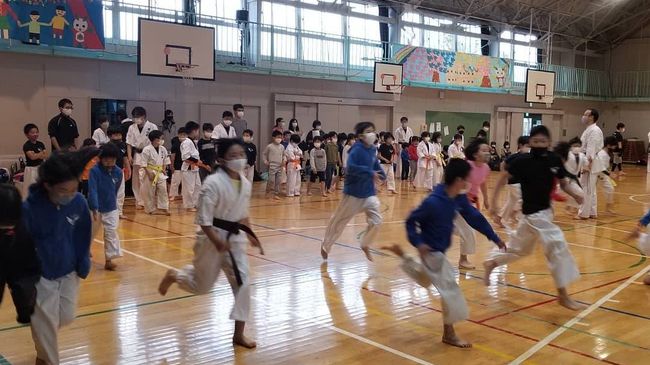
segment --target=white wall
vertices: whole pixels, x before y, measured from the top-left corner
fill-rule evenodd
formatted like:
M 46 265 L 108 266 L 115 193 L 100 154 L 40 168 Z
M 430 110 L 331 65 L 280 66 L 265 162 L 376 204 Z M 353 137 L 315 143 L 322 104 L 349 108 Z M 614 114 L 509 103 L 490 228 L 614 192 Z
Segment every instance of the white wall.
M 69 97 L 75 104 L 75 116 L 83 138 L 90 134 L 90 97 L 165 102 L 176 110 L 175 117 L 181 122 L 191 119 L 197 120 L 199 113 L 199 103 L 221 104 L 230 105 L 237 103 L 260 107 L 261 130 L 256 132 L 261 136 L 269 135 L 275 118 L 273 97 L 274 93 L 349 98 L 393 100 L 390 96 L 372 93 L 371 84 L 228 72 L 217 72 L 217 81 L 195 81 L 192 88 L 185 87 L 182 80 L 136 76 L 136 64 L 128 63 L 19 54 L 3 53 L 0 59 L 0 78 L 3 86 L 0 91 L 0 155 L 19 153 L 24 140 L 21 127 L 28 122 L 34 122 L 41 127 L 42 140 L 47 141 L 46 123 L 57 111 L 56 103 L 60 98 Z M 401 98 L 395 105 L 392 118 L 395 125 L 401 115 L 408 116 L 413 125 L 424 123 L 426 110 L 492 113 L 492 122 L 496 123 L 495 107 L 510 106 L 526 107 L 522 96 L 446 91 L 442 100 L 438 89 L 407 88 Z M 604 104 L 573 100 L 558 99 L 553 108 L 565 111 L 564 123 L 567 129 L 567 137 L 578 135 L 582 132 L 579 120 L 585 108 L 592 106 L 603 109 Z M 602 114 L 611 118 L 625 117 L 628 107 L 635 119 L 643 117 L 643 110 L 650 111 L 648 104 L 622 105 L 617 111 Z M 309 129 L 312 120 L 300 120 L 302 129 Z M 214 122 L 220 119 L 220 114 L 202 122 Z

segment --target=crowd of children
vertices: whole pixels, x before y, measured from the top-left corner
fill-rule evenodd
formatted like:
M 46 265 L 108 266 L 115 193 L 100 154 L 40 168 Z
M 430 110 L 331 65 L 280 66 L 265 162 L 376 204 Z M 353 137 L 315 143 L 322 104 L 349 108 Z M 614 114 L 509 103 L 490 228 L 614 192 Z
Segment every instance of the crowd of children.
M 486 285 L 493 269 L 531 254 L 535 241 L 541 241 L 562 306 L 574 309 L 583 307 L 569 296 L 566 287 L 580 276 L 561 230 L 552 222 L 551 195 L 557 183 L 571 198 L 568 205 L 572 213 L 581 216 L 597 182 L 603 185 L 607 198 L 606 210 L 612 212 L 614 182 L 609 172 L 610 154 L 614 156 L 611 169 L 621 172 L 622 122 L 617 127 L 617 134 L 598 143 L 598 136 L 590 136 L 586 151 L 584 137 L 558 143 L 551 153 L 551 136 L 547 128 L 539 125 L 517 140 L 517 151 L 513 154 L 507 141 L 499 153 L 496 143 L 488 143 L 489 122 L 465 148 L 464 127 L 459 126 L 451 144 L 443 148 L 441 132 L 413 134 L 405 117 L 396 132 L 377 132 L 372 122 L 359 123 L 352 134 L 321 131 L 322 123 L 314 120 L 311 130 L 301 136 L 298 121 L 292 118 L 286 131 L 284 119 L 277 118 L 270 142 L 260 154 L 267 171 L 266 194 L 273 200 L 303 196 L 301 181 L 306 181 L 306 195 L 312 195 L 312 185 L 318 181 L 321 195 L 326 197 L 342 185 L 342 198 L 327 227 L 320 250 L 323 259 L 328 259 L 333 246 L 353 216 L 364 211 L 369 225 L 360 239 L 361 249 L 371 261 L 371 247 L 382 221 L 377 190 L 385 188 L 391 194 L 399 194 L 396 174 L 411 187 L 432 192 L 406 221 L 409 242 L 418 249 L 421 263 L 409 257 L 397 245 L 386 248 L 403 258 L 402 268 L 422 286 L 435 285 L 443 301 L 444 343 L 467 348 L 470 344 L 455 335 L 453 324 L 468 318 L 467 306 L 445 254 L 454 231 L 461 237 L 460 269 L 474 269 L 467 256 L 475 253 L 475 229 L 499 246 L 484 263 Z M 23 147 L 26 160 L 22 199 L 15 188 L 0 184 L 0 199 L 4 209 L 0 214 L 0 249 L 20 258 L 20 267 L 8 262 L 1 265 L 0 284 L 11 286 L 19 322 L 31 324 L 39 364 L 58 364 L 57 330 L 74 319 L 80 278 L 85 278 L 90 272 L 90 243 L 99 222 L 103 228 L 105 270 L 116 270 L 115 260 L 122 255 L 118 233 L 119 220 L 124 216 L 125 181 L 131 180 L 136 208 L 152 215 L 170 215 L 169 201 L 181 196 L 183 209 L 196 213 L 198 232 L 193 264 L 179 271 L 169 270 L 158 288 L 163 296 L 174 282 L 190 293 L 207 294 L 223 269 L 233 285 L 235 302 L 231 317 L 235 322 L 234 343 L 251 349 L 257 345 L 243 334 L 250 306 L 246 242 L 264 250 L 249 225 L 248 214 L 258 152 L 251 129 L 244 129 L 240 141 L 232 124 L 233 114 L 226 110 L 217 126 L 188 121 L 172 139 L 170 152 L 165 146 L 165 134 L 149 121 L 144 107 L 134 107 L 128 132 L 101 117 L 92 138 L 85 140 L 80 151 L 48 155 L 35 124 L 23 127 L 27 141 Z M 507 225 L 513 232 L 507 245 L 497 236 L 479 210 L 487 208 L 498 226 Z M 490 170 L 502 171 L 491 196 L 488 192 L 487 180 Z M 508 192 L 503 210 L 498 208 L 500 192 L 506 184 Z M 650 213 L 640 221 L 637 236 L 650 220 Z M 597 121 L 597 111 L 591 109 L 585 115 Z M 590 201 L 587 214 L 595 214 L 595 205 Z

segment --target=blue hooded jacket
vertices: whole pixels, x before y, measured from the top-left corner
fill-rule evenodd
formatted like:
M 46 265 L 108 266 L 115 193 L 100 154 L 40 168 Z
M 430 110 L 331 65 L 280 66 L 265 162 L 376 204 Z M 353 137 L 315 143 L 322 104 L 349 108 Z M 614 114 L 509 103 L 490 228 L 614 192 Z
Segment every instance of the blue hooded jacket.
M 488 222 L 480 212 L 470 204 L 466 194 L 459 195 L 453 199 L 447 195 L 445 184 L 439 184 L 431 194 L 411 213 L 406 222 L 408 238 L 411 244 L 416 247 L 423 243 L 428 245 L 433 251 L 444 252 L 449 248 L 454 227 L 453 222 L 457 212 L 465 219 L 470 226 L 486 236 L 490 240 L 496 243 L 501 241 Z
M 361 141 L 357 141 L 350 149 L 347 162 L 347 166 L 345 171 L 344 190 L 344 194 L 363 199 L 376 195 L 374 177 L 376 172 L 379 172 L 384 179 L 386 178 L 385 174 L 379 163 L 377 156 L 377 148 L 373 145 L 369 146 Z
M 106 213 L 117 210 L 117 195 L 123 176 L 122 171 L 118 166 L 113 167 L 110 171 L 101 165 L 101 161 L 90 170 L 88 185 L 88 202 L 90 210 Z
M 85 199 L 79 192 L 68 205 L 56 205 L 51 202 L 46 191 L 36 184 L 31 186 L 29 196 L 23 204 L 23 220 L 34 241 L 38 257 L 41 264 L 42 277 L 49 280 L 55 280 L 75 271 L 79 277 L 86 278 L 90 270 L 90 260 L 89 253 L 92 236 L 90 211 Z

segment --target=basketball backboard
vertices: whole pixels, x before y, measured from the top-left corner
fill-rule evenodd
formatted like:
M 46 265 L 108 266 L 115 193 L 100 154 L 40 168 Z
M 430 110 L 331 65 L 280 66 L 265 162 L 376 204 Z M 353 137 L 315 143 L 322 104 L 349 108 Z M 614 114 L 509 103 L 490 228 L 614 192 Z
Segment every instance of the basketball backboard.
M 197 26 L 140 18 L 139 23 L 138 54 L 138 75 L 180 78 L 185 78 L 189 76 L 194 79 L 205 80 L 215 80 L 215 28 Z
M 374 73 L 374 84 L 373 91 L 378 93 L 401 94 L 403 87 L 403 65 L 383 62 L 375 62 Z
M 527 72 L 525 92 L 525 101 L 528 103 L 540 103 L 550 105 L 554 102 L 555 78 L 555 73 L 551 71 L 547 71 L 528 69 Z

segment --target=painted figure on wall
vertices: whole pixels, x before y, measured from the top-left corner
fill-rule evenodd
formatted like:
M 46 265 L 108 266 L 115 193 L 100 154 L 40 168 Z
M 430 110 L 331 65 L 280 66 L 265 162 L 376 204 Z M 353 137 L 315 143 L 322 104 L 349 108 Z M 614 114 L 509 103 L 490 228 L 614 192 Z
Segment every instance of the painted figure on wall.
M 504 64 L 506 65 L 502 67 L 494 67 L 497 81 L 498 87 L 502 88 L 506 87 L 506 78 L 508 74 L 508 64 Z
M 52 35 L 53 39 L 63 39 L 65 26 L 70 26 L 69 22 L 65 18 L 66 11 L 64 6 L 60 5 L 56 6 L 55 15 L 51 20 L 49 24 L 52 28 Z
M 8 0 L 0 0 L 0 39 L 9 39 L 9 33 L 10 29 L 9 16 L 13 18 L 16 23 L 18 23 L 18 18 L 16 14 L 8 3 Z
M 73 20 L 74 38 L 73 44 L 76 48 L 77 46 L 85 48 L 85 34 L 88 30 L 88 23 L 86 19 L 82 18 L 78 18 Z
M 48 23 L 39 22 L 40 16 L 39 11 L 34 10 L 30 12 L 30 20 L 28 23 L 24 23 L 18 22 L 19 27 L 28 27 L 29 34 L 27 43 L 33 44 L 40 45 L 40 41 L 41 29 L 42 26 L 49 26 Z
M 428 65 L 432 72 L 431 81 L 437 83 L 441 83 L 441 72 L 444 76 L 448 71 L 449 67 L 453 66 L 455 59 L 455 54 L 454 52 L 426 49 Z

